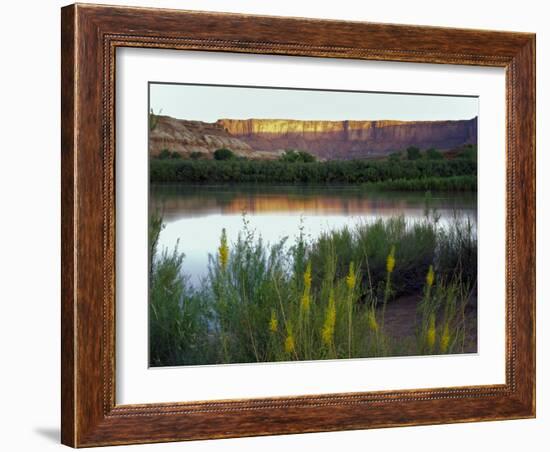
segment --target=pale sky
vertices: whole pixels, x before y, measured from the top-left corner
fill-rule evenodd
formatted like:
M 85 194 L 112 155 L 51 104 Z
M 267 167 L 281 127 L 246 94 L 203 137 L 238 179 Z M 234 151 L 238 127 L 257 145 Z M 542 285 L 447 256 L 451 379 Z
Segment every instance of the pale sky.
M 447 120 L 470 119 L 478 115 L 478 98 L 474 96 L 451 96 L 416 94 L 407 94 L 291 89 L 285 88 L 243 87 L 208 85 L 164 84 L 150 83 L 150 106 L 157 115 L 162 108 L 161 114 L 182 119 L 214 122 L 220 118 L 241 119 L 255 118 L 270 119 L 329 120 Z

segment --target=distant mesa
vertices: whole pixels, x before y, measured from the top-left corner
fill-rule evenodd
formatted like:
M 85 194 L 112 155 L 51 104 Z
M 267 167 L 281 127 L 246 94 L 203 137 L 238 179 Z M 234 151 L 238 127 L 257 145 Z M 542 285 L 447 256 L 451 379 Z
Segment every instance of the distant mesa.
M 306 151 L 323 160 L 340 159 L 357 159 L 383 157 L 398 150 L 403 150 L 410 146 L 415 146 L 422 149 L 433 148 L 443 151 L 451 150 L 469 144 L 477 144 L 477 117 L 467 120 L 429 121 L 396 121 L 390 120 L 368 121 L 317 121 L 278 119 L 220 119 L 214 123 L 178 119 L 166 116 L 159 116 L 155 127 L 149 134 L 149 148 L 151 155 L 157 155 L 164 149 L 186 156 L 196 153 L 210 159 L 216 149 L 229 148 L 237 155 L 254 159 L 277 159 L 286 149 L 297 149 Z

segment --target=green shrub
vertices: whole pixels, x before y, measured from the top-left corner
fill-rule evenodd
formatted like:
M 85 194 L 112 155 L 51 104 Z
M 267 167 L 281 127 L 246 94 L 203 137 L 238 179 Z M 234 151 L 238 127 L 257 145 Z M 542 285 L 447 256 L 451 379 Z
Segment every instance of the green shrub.
M 280 156 L 279 160 L 283 162 L 288 162 L 293 163 L 297 162 L 306 163 L 311 163 L 316 161 L 315 156 L 307 152 L 299 150 L 287 150 Z
M 231 150 L 224 148 L 220 149 L 219 149 L 214 152 L 214 159 L 218 161 L 222 161 L 231 160 L 235 158 L 235 155 Z
M 211 321 L 211 316 L 204 296 L 188 286 L 182 267 L 185 254 L 178 252 L 177 247 L 171 252 L 165 250 L 159 254 L 156 245 L 161 228 L 158 219 L 153 217 L 150 223 L 150 250 L 151 254 L 150 267 L 149 300 L 149 365 L 154 366 L 165 365 L 169 363 L 176 365 L 189 364 L 198 364 L 210 360 L 209 353 L 209 325 Z
M 469 145 L 465 145 L 458 153 L 456 157 L 469 160 L 477 160 L 477 146 L 472 144 L 467 144 Z
M 247 219 L 236 243 L 229 243 L 222 230 L 220 244 L 213 244 L 209 262 L 209 274 L 199 287 L 190 287 L 184 269 L 184 255 L 176 250 L 157 253 L 156 242 L 162 226 L 157 217 L 151 220 L 150 235 L 152 255 L 149 307 L 150 361 L 151 366 L 307 360 L 463 352 L 466 327 L 464 313 L 476 283 L 477 264 L 475 232 L 462 221 L 455 221 L 450 230 L 440 227 L 436 219 L 430 218 L 417 222 L 406 222 L 403 216 L 326 232 L 317 240 L 307 243 L 301 233 L 293 247 L 286 248 L 284 239 L 268 246 L 249 229 Z M 385 320 L 385 308 L 399 293 L 416 293 L 420 302 L 416 328 L 418 338 L 394 337 Z M 464 279 L 464 267 L 470 267 L 473 279 Z
M 440 160 L 444 158 L 442 153 L 433 148 L 430 148 L 426 150 L 426 158 L 432 160 Z
M 401 153 L 399 152 L 394 152 L 389 154 L 388 159 L 389 162 L 399 162 L 401 159 Z
M 190 153 L 189 157 L 193 160 L 199 160 L 204 158 L 205 157 L 204 153 L 196 151 L 194 151 Z
M 406 149 L 407 155 L 407 159 L 410 160 L 417 160 L 421 158 L 421 155 L 419 147 L 411 146 Z
M 172 154 L 172 153 L 169 149 L 163 148 L 157 156 L 157 158 L 162 160 L 171 158 Z

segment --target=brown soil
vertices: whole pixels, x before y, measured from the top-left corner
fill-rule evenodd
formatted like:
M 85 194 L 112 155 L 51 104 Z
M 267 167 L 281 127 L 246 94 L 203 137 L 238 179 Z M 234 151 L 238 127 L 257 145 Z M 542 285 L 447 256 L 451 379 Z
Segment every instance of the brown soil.
M 417 303 L 422 299 L 419 295 L 403 296 L 389 303 L 386 307 L 385 322 L 386 330 L 391 338 L 402 341 L 404 339 L 414 345 L 416 330 Z M 466 333 L 464 353 L 477 353 L 477 310 L 475 306 L 469 306 L 465 312 Z

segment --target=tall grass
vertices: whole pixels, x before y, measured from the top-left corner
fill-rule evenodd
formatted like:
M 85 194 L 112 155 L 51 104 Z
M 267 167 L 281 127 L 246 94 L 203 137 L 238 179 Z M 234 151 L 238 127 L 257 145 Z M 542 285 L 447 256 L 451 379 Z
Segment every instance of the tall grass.
M 400 178 L 396 179 L 384 180 L 373 182 L 368 182 L 362 185 L 366 189 L 376 190 L 405 191 L 424 191 L 428 190 L 441 191 L 455 191 L 460 192 L 473 191 L 477 191 L 477 176 L 474 174 L 467 174 L 465 175 L 460 175 L 444 177 L 421 177 L 413 179 Z
M 152 246 L 150 293 L 150 362 L 152 366 L 197 364 L 290 361 L 438 353 L 458 353 L 464 350 L 466 325 L 465 310 L 475 291 L 475 276 L 477 272 L 476 241 L 474 230 L 467 223 L 456 220 L 450 228 L 442 228 L 434 217 L 408 223 L 402 216 L 327 232 L 315 240 L 306 240 L 303 230 L 289 247 L 284 240 L 271 244 L 264 243 L 244 217 L 242 230 L 235 243 L 229 243 L 224 230 L 220 231 L 220 242 L 212 245 L 208 275 L 199 287 L 190 287 L 185 274 L 185 256 L 176 249 L 160 253 Z M 391 303 L 399 303 L 399 296 L 418 293 L 419 300 L 415 339 L 395 337 L 386 322 L 386 307 Z M 157 217 L 150 224 L 160 232 L 161 222 Z M 152 235 L 154 245 L 159 232 Z
M 448 282 L 434 285 L 435 275 L 431 265 L 426 276 L 426 284 L 424 290 L 424 295 L 418 306 L 420 320 L 417 326 L 417 350 L 422 354 L 439 354 L 460 352 L 464 347 L 466 337 L 465 312 L 472 295 L 472 288 L 467 284 L 460 284 L 456 278 Z
M 158 236 L 162 228 L 162 224 L 159 217 L 154 216 L 150 222 L 150 255 L 149 312 L 149 362 L 151 366 L 158 366 L 176 364 L 199 364 L 216 358 L 211 354 L 210 327 L 211 313 L 207 305 L 207 298 L 205 294 L 190 287 L 183 271 L 184 254 L 179 252 L 177 247 L 171 251 L 165 250 L 158 254 L 157 249 Z

